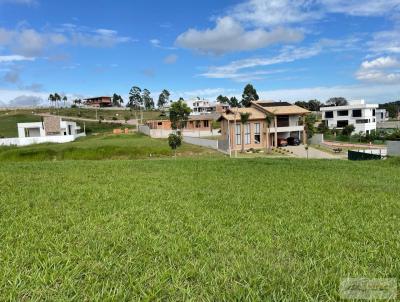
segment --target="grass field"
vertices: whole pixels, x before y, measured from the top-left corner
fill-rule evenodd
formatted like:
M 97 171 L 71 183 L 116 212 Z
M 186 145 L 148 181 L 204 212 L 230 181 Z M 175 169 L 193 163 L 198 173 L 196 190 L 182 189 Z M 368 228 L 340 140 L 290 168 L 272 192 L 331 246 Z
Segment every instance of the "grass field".
M 123 109 L 119 110 L 98 109 L 78 108 L 62 108 L 58 109 L 50 108 L 45 109 L 37 109 L 34 111 L 39 113 L 47 112 L 51 112 L 63 116 L 78 117 L 94 119 L 96 118 L 96 110 L 97 112 L 97 119 L 101 118 L 110 120 L 114 117 L 122 120 L 126 117 L 130 119 L 140 118 L 140 113 L 138 112 Z M 161 112 L 156 110 L 152 111 L 143 111 L 143 120 L 159 119 L 166 118 L 164 117 L 160 117 Z
M 400 247 L 400 162 L 395 160 L 360 162 L 284 159 L 249 159 L 245 160 L 180 158 L 175 160 L 25 162 L 21 163 L 1 163 L 0 168 L 0 300 L 96 301 L 155 300 L 199 300 L 337 301 L 340 279 L 347 277 L 400 277 L 399 251 Z
M 61 144 L 42 144 L 23 147 L 0 147 L 0 161 L 31 161 L 54 160 L 92 160 L 115 159 L 136 159 L 166 157 L 172 157 L 173 153 L 168 144 L 166 139 L 153 139 L 141 134 L 136 134 L 119 135 L 105 134 L 80 138 L 74 142 Z M 183 144 L 177 151 L 177 157 L 188 156 L 197 156 L 210 155 L 222 157 L 222 155 L 212 150 L 188 144 Z
M 23 113 L 13 114 L 11 113 L 7 114 L 0 112 L 0 138 L 3 137 L 18 137 L 18 134 L 17 123 L 30 122 L 36 122 L 41 121 L 41 117 L 32 115 L 33 114 Z

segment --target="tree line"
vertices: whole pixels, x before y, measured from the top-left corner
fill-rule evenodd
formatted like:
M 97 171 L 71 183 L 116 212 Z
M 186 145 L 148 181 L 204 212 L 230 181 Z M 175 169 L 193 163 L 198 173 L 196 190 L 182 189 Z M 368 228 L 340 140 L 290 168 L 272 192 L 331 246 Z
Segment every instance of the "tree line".
M 138 109 L 143 107 L 147 110 L 151 110 L 155 108 L 155 104 L 152 95 L 151 97 L 151 92 L 147 89 L 142 89 L 137 86 L 133 86 L 129 92 L 129 100 L 126 106 L 134 109 Z M 157 103 L 157 107 L 160 109 L 164 108 L 166 104 L 170 103 L 170 92 L 165 89 L 159 95 Z

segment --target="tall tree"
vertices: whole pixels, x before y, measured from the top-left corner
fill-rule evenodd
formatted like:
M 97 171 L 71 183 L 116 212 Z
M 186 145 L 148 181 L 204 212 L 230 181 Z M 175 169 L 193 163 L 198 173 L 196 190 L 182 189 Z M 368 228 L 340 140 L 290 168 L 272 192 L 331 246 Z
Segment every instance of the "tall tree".
M 55 98 L 53 94 L 49 94 L 48 100 L 49 100 L 51 105 L 53 105 L 55 101 Z
M 112 102 L 113 106 L 120 107 L 123 102 L 124 102 L 122 97 L 119 95 L 115 93 L 114 93 L 112 97 Z
M 57 107 L 58 109 L 58 102 L 60 102 L 62 98 L 61 97 L 58 93 L 55 93 L 54 95 L 54 99 Z
M 331 106 L 344 106 L 348 105 L 348 101 L 343 97 L 333 97 L 326 101 L 326 105 Z
M 179 130 L 183 128 L 191 112 L 191 110 L 184 101 L 180 100 L 177 101 L 172 103 L 169 110 L 169 117 L 172 124 L 172 128 L 175 130 Z
M 129 98 L 128 107 L 138 109 L 142 106 L 143 102 L 142 96 L 141 94 L 142 90 L 138 87 L 137 86 L 133 86 L 130 91 L 129 94 Z
M 144 106 L 146 110 L 150 110 L 154 108 L 154 102 L 150 92 L 148 89 L 144 89 L 142 93 L 142 98 L 144 105 Z
M 240 113 L 240 120 L 242 125 L 241 128 L 242 144 L 241 151 L 243 154 L 244 150 L 244 128 L 246 123 L 247 125 L 250 115 L 251 114 L 246 112 L 244 113 Z
M 308 101 L 296 101 L 295 104 L 296 105 L 303 108 L 308 110 L 311 111 L 319 111 L 321 106 L 321 103 L 317 100 L 310 100 Z
M 62 98 L 63 104 L 64 102 L 64 107 L 66 107 L 66 103 L 68 100 L 67 96 L 65 94 Z
M 240 107 L 240 103 L 236 97 L 231 97 L 228 102 L 229 106 L 233 108 L 234 107 Z
M 256 90 L 251 84 L 247 84 L 244 89 L 242 96 L 242 100 L 241 102 L 243 107 L 250 107 L 251 103 L 251 101 L 256 101 L 260 98 L 259 97 Z
M 267 153 L 270 153 L 271 149 L 270 136 L 270 127 L 272 124 L 274 120 L 274 115 L 268 112 L 267 111 L 265 119 L 266 125 L 266 145 Z
M 164 89 L 160 94 L 158 99 L 157 106 L 158 108 L 162 109 L 169 101 L 170 94 L 168 90 Z
M 217 97 L 217 101 L 222 104 L 228 104 L 229 102 L 229 98 L 225 96 L 220 95 Z

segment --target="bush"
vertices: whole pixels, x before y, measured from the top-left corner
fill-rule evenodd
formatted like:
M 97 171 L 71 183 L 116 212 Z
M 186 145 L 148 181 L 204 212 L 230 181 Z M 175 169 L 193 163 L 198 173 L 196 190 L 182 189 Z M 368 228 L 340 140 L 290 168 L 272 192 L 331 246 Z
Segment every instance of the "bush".
M 321 122 L 318 126 L 317 129 L 317 133 L 324 133 L 324 134 L 329 132 L 330 131 L 328 126 L 327 126 L 325 122 Z
M 352 136 L 350 135 L 354 132 L 355 128 L 354 125 L 348 125 L 344 127 L 342 131 L 342 135 L 347 136 Z

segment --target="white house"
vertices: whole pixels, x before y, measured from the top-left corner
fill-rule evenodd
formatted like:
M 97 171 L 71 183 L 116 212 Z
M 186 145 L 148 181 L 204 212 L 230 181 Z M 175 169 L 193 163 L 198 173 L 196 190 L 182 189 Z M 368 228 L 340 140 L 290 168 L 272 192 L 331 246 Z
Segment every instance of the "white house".
M 63 143 L 73 141 L 78 137 L 85 136 L 85 133 L 80 133 L 80 128 L 75 122 L 67 121 L 63 121 L 61 118 L 52 116 L 45 116 L 41 122 L 21 123 L 17 123 L 18 133 L 18 138 L 8 138 L 0 139 L 0 145 L 10 146 L 11 145 L 22 146 L 40 143 Z
M 376 121 L 377 123 L 381 123 L 389 120 L 389 114 L 386 109 L 376 109 Z
M 344 106 L 339 106 L 321 107 L 322 115 L 322 119 L 330 129 L 342 129 L 348 125 L 354 125 L 356 133 L 362 132 L 363 133 L 369 134 L 372 130 L 376 130 L 376 111 L 378 107 L 378 104 L 366 104 L 364 100 L 357 100 L 355 101 L 350 101 L 348 105 Z
M 64 121 L 60 118 L 56 117 L 44 117 L 42 122 L 21 123 L 17 123 L 18 131 L 18 138 L 34 137 L 57 136 L 74 135 L 78 134 L 81 127 L 77 126 L 76 122 L 68 121 Z
M 192 115 L 199 115 L 201 114 L 216 113 L 214 112 L 221 113 L 223 112 L 230 107 L 226 104 L 222 104 L 218 102 L 212 102 L 205 100 L 197 100 L 193 101 L 192 106 L 188 105 L 193 109 Z

